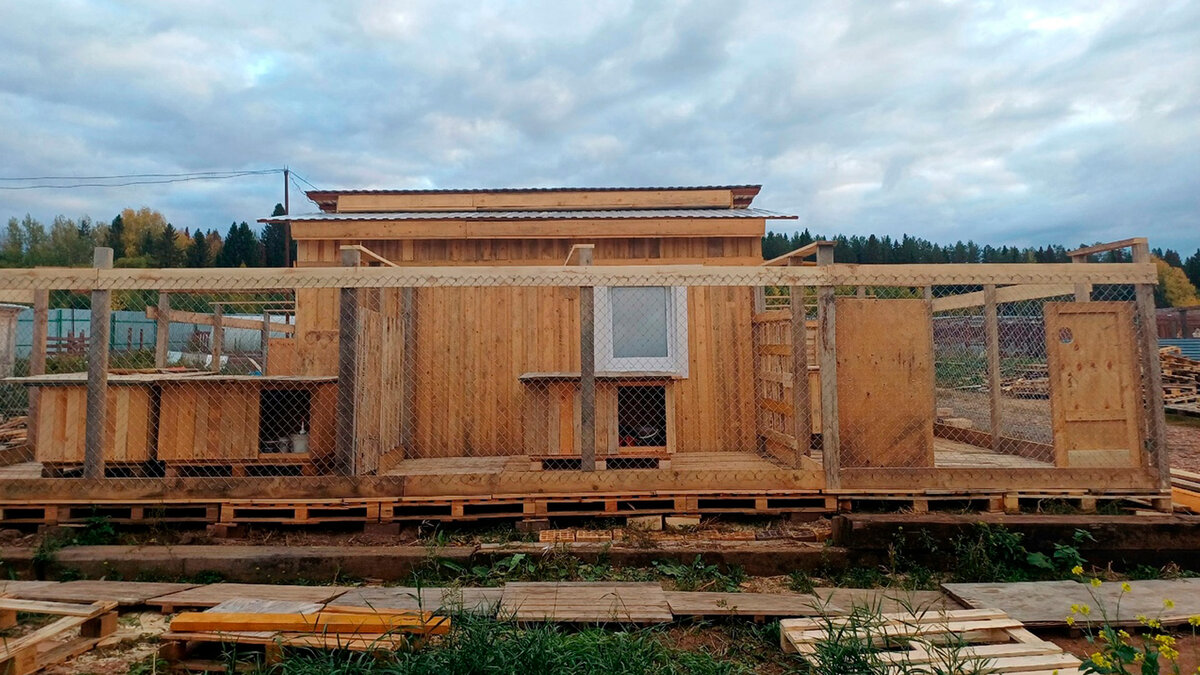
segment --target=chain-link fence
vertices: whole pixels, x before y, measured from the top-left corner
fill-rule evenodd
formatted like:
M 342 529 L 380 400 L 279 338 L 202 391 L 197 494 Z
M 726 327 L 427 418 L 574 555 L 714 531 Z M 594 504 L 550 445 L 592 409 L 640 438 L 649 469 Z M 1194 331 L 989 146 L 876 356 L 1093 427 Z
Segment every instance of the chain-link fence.
M 524 494 L 573 494 L 589 506 L 688 493 L 746 495 L 745 511 L 782 496 L 832 491 L 1158 490 L 1163 463 L 1147 328 L 1135 285 L 1153 281 L 1147 265 L 1088 265 L 559 268 L 351 268 L 179 271 L 62 271 L 54 275 L 0 274 L 0 284 L 44 295 L 35 323 L 67 300 L 90 315 L 79 345 L 60 351 L 40 328 L 4 386 L 0 485 L 22 498 L 79 496 L 136 495 L 149 498 L 238 496 L 298 500 L 368 494 L 470 499 L 477 514 Z M 134 340 L 113 340 L 117 318 L 136 315 L 144 322 Z

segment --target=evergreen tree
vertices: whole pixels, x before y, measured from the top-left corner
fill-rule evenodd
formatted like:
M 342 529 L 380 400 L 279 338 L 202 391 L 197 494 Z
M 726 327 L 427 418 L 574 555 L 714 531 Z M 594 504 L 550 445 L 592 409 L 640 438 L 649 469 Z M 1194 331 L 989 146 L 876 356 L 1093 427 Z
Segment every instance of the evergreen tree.
M 212 262 L 210 252 L 209 243 L 207 238 L 201 230 L 197 229 L 192 238 L 186 252 L 186 266 L 190 268 L 204 268 L 209 266 Z
M 124 258 L 126 254 L 124 242 L 124 224 L 122 216 L 119 213 L 111 222 L 106 243 L 104 244 L 113 250 L 114 259 Z
M 165 268 L 180 267 L 184 262 L 184 252 L 179 249 L 177 239 L 178 233 L 171 223 L 167 223 L 159 237 L 159 241 L 156 247 L 156 255 L 159 266 Z
M 1183 268 L 1186 275 L 1192 284 L 1200 288 L 1200 249 L 1196 249 L 1198 250 L 1183 263 Z
M 281 223 L 269 223 L 264 226 L 262 237 L 263 263 L 268 267 L 284 267 L 286 263 L 287 241 L 285 225 Z

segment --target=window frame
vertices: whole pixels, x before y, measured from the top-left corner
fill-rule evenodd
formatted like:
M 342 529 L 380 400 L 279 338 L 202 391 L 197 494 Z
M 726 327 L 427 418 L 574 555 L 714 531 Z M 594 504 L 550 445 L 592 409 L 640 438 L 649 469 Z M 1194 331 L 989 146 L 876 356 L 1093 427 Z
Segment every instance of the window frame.
M 612 289 L 623 287 L 597 286 L 594 290 L 594 350 L 597 372 L 661 372 L 684 378 L 688 377 L 688 291 L 687 287 L 649 286 L 667 289 L 667 310 L 669 318 L 667 325 L 667 355 L 663 357 L 615 357 L 614 352 L 614 335 Z

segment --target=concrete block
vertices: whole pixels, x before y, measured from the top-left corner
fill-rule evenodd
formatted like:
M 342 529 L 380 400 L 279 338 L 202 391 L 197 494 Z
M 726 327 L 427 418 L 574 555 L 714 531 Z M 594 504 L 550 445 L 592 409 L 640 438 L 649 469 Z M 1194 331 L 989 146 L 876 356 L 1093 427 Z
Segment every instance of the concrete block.
M 522 533 L 536 533 L 550 529 L 550 523 L 549 519 L 534 519 L 525 519 L 521 520 L 516 523 L 516 529 Z
M 633 516 L 627 517 L 626 522 L 627 528 L 649 531 L 661 531 L 663 528 L 663 520 L 662 516 L 656 515 L 647 515 L 643 516 Z
M 702 518 L 698 515 L 674 515 L 672 516 L 665 516 L 664 521 L 665 528 L 675 529 L 686 528 L 694 528 L 699 527 Z

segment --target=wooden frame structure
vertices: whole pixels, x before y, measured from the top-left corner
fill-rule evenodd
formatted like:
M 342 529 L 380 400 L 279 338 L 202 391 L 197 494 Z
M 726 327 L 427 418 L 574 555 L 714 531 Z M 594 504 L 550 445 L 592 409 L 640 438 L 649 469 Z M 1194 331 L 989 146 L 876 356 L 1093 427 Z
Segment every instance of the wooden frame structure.
M 86 433 L 82 480 L 1 478 L 12 505 L 89 501 L 215 504 L 221 519 L 240 519 L 256 502 L 289 510 L 296 522 L 323 508 L 324 518 L 382 520 L 422 517 L 543 517 L 553 512 L 617 514 L 628 504 L 669 512 L 768 512 L 835 508 L 840 500 L 903 497 L 926 509 L 933 494 L 1011 506 L 1027 495 L 1056 495 L 1091 500 L 1123 495 L 1160 500 L 1170 492 L 1160 408 L 1154 408 L 1157 366 L 1152 334 L 1134 327 L 1153 325 L 1152 286 L 1158 278 L 1141 239 L 1119 244 L 1135 248 L 1135 263 L 845 266 L 834 261 L 832 242 L 820 242 L 762 264 L 759 239 L 771 214 L 749 209 L 753 186 L 687 190 L 317 193 L 313 197 L 330 211 L 289 220 L 300 249 L 296 268 L 221 270 L 40 269 L 0 271 L 0 290 L 38 295 L 61 289 L 91 292 L 99 315 L 112 291 L 151 290 L 180 295 L 207 291 L 296 292 L 296 324 L 271 326 L 270 350 L 288 354 L 285 371 L 257 381 L 221 375 L 172 377 L 152 386 L 158 460 L 263 463 L 261 452 L 225 450 L 178 435 L 188 425 L 164 419 L 170 392 L 203 386 L 212 407 L 275 376 L 321 393 L 322 423 L 310 413 L 317 468 L 300 474 L 179 472 L 145 477 L 106 477 L 107 442 Z M 1133 286 L 1134 297 L 1120 302 L 1130 377 L 1140 378 L 1122 404 L 1123 462 L 1039 460 L 1051 447 L 1007 437 L 1000 385 L 998 305 L 1073 294 L 1083 303 L 1095 287 Z M 686 290 L 690 356 L 686 372 L 596 372 L 593 293 L 612 287 L 674 287 Z M 984 429 L 951 431 L 934 413 L 930 314 L 982 307 L 991 416 Z M 649 447 L 626 446 L 617 408 L 622 385 L 661 388 L 666 441 Z M 78 382 L 87 388 L 87 429 L 108 429 L 111 394 L 125 383 L 98 366 Z M 760 289 L 786 287 L 792 300 L 816 295 L 818 312 L 764 308 Z M 943 463 L 934 454 L 950 440 L 993 464 Z M 908 288 L 903 300 L 868 297 L 867 288 Z M 161 305 L 149 313 L 160 321 L 182 310 Z M 885 319 L 910 328 L 886 331 L 873 323 Z M 1055 423 L 1056 442 L 1075 423 Z M 866 421 L 890 420 L 865 436 Z M 45 386 L 33 386 L 33 401 L 45 400 Z M 911 393 L 887 383 L 902 380 Z M 898 348 L 907 360 L 890 361 Z

